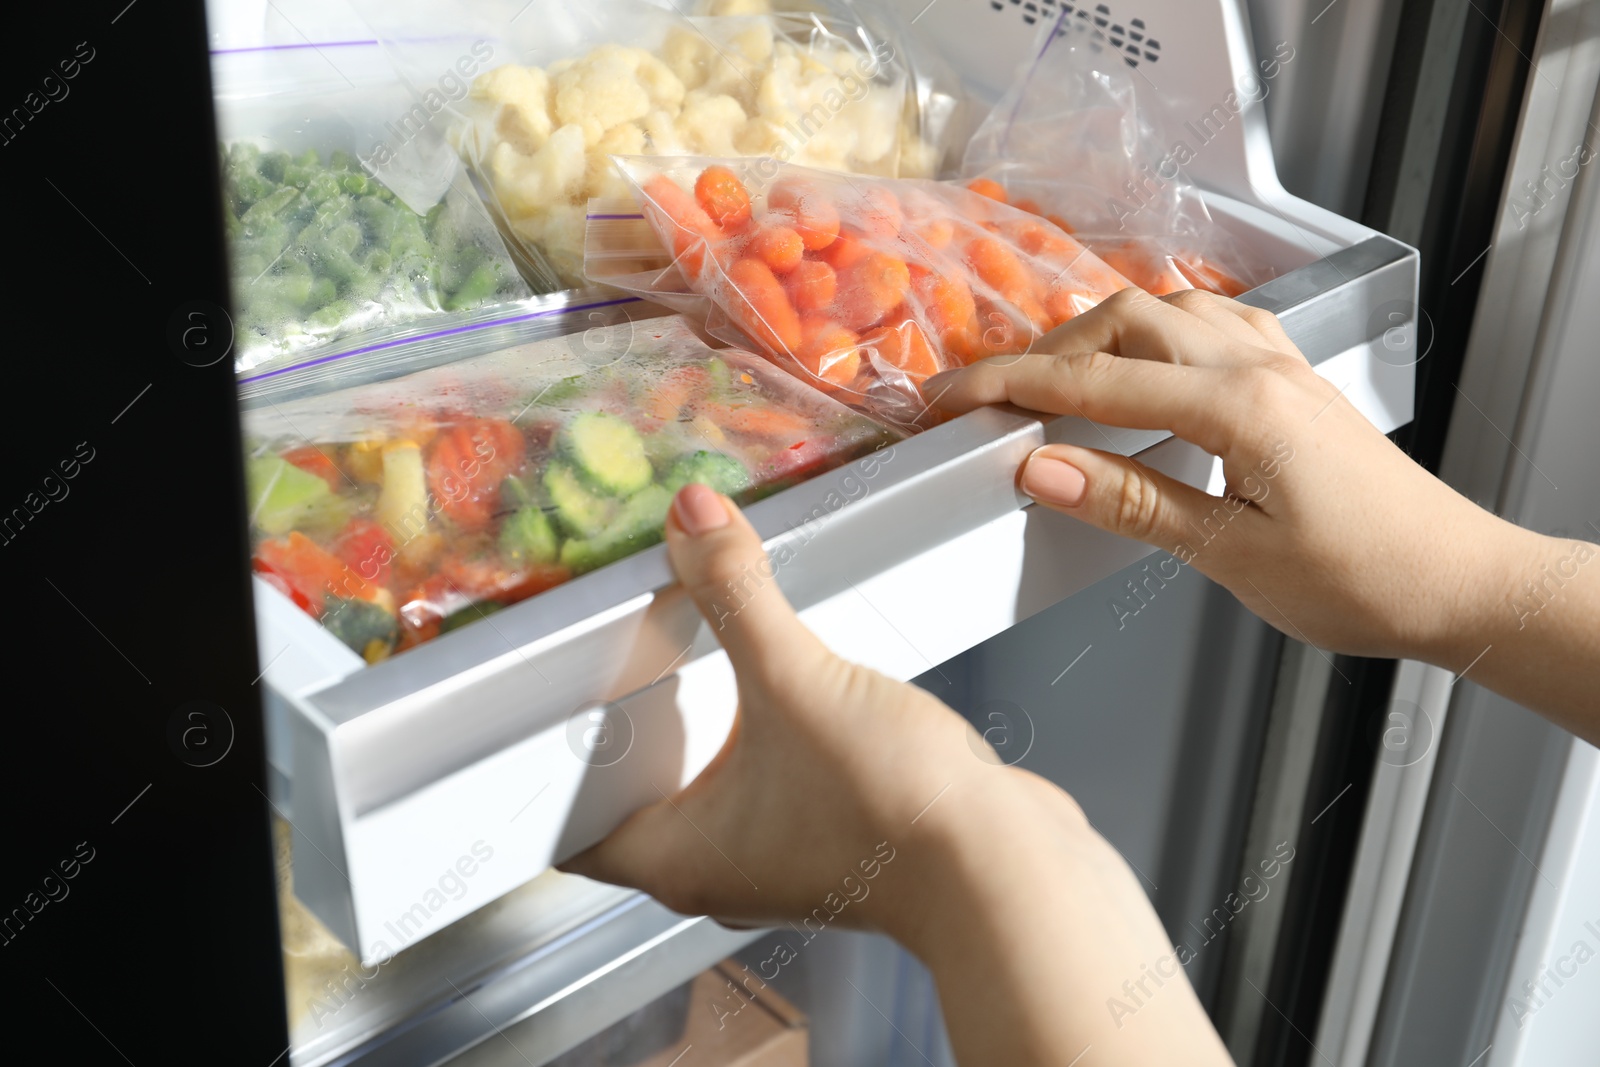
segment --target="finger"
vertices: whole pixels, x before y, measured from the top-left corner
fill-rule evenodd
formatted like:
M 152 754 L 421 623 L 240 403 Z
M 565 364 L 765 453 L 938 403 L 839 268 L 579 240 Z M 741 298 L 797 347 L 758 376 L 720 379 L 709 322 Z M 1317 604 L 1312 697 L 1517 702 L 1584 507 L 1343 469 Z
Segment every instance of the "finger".
M 1212 310 L 1211 314 L 1225 313 L 1246 324 L 1258 337 L 1254 343 L 1304 362 L 1305 357 L 1287 334 L 1277 316 L 1267 310 L 1249 305 L 1228 297 L 1206 292 L 1206 302 Z
M 1259 518 L 1243 498 L 1218 499 L 1129 458 L 1103 452 L 1059 444 L 1043 446 L 1032 454 L 1024 466 L 1019 480 L 1020 488 L 1038 502 L 1120 536 L 1151 544 L 1170 552 L 1184 562 L 1197 559 L 1198 545 L 1215 541 L 1220 532 L 1240 523 L 1251 524 Z M 1222 563 L 1222 554 L 1214 550 L 1206 563 Z M 1236 537 L 1230 544 L 1243 544 L 1243 538 Z
M 1233 352 L 1236 361 L 1247 361 L 1249 352 L 1269 347 L 1269 340 L 1254 324 L 1236 310 L 1225 306 L 1224 299 L 1208 292 L 1188 288 L 1160 298 L 1167 306 L 1201 320 L 1245 350 Z M 1256 309 L 1252 309 L 1270 318 L 1270 314 Z
M 1058 353 L 1106 351 L 1128 358 L 1195 366 L 1224 366 L 1242 362 L 1234 338 L 1229 333 L 1197 324 L 1195 315 L 1187 314 L 1179 306 L 1131 287 L 1113 294 L 1094 308 L 1060 325 L 1033 343 L 1031 350 Z
M 743 680 L 759 680 L 783 684 L 824 648 L 801 622 L 777 586 L 773 567 L 754 529 L 731 501 L 703 485 L 689 484 L 674 499 L 666 526 L 666 538 L 672 567 L 729 655 L 735 673 Z
M 663 883 L 668 882 L 685 847 L 692 845 L 684 831 L 689 829 L 668 800 L 664 799 L 634 813 L 600 842 L 557 865 L 559 871 L 645 891 L 659 898 L 664 895 Z
M 1110 425 L 1139 429 L 1166 429 L 1220 456 L 1235 435 L 1227 430 L 1247 418 L 1230 370 L 1188 367 L 1118 357 L 1102 352 L 1060 355 L 1035 352 L 1009 366 L 990 359 L 928 379 L 923 388 L 926 399 L 945 410 L 960 414 L 988 404 L 1008 402 L 1036 411 L 1079 416 Z

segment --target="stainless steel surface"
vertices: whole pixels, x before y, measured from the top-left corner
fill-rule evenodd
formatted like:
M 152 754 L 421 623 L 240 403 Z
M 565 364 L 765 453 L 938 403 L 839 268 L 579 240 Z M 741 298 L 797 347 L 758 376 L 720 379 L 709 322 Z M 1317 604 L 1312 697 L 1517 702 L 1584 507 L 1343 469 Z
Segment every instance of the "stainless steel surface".
M 1263 858 L 1272 857 L 1281 842 L 1295 843 L 1310 799 L 1305 788 L 1313 762 L 1333 666 L 1327 654 L 1300 642 L 1284 641 L 1240 872 L 1241 881 Z M 1257 990 L 1268 986 L 1290 882 L 1300 874 L 1292 861 L 1257 905 L 1243 909 L 1230 929 L 1232 939 L 1221 981 L 1217 1017 L 1219 1031 L 1236 1063 L 1253 1063 L 1262 1014 L 1268 1009 Z
M 1249 19 L 1258 63 L 1272 64 L 1276 77 L 1262 80 L 1264 105 L 1281 181 L 1289 192 L 1352 218 L 1361 215 L 1389 63 L 1395 48 L 1414 44 L 1395 40 L 1401 0 L 1331 3 L 1327 0 L 1248 0 Z
M 1403 661 L 1398 668 L 1374 772 L 1329 975 L 1315 1045 L 1333 1067 L 1360 1067 L 1365 1063 L 1409 876 L 1415 859 L 1428 794 L 1437 766 L 1441 733 L 1447 726 L 1449 698 L 1455 677 L 1445 670 L 1413 661 Z M 1390 730 L 1398 730 L 1393 746 L 1387 742 Z
M 1600 323 L 1600 184 L 1592 164 L 1572 167 L 1563 185 L 1543 185 L 1544 204 L 1531 211 L 1526 181 L 1542 178 L 1581 144 L 1594 145 L 1592 126 L 1600 114 L 1600 6 L 1589 0 L 1551 3 L 1542 26 L 1494 245 L 1491 249 L 1443 462 L 1444 479 L 1497 512 L 1541 533 L 1600 541 L 1600 476 L 1592 460 L 1600 451 L 1600 425 L 1592 415 L 1600 377 L 1593 350 Z M 1545 933 L 1526 929 L 1533 893 L 1551 877 L 1540 858 L 1572 740 L 1566 732 L 1476 685 L 1469 676 L 1453 683 L 1449 716 L 1367 1058 L 1372 1067 L 1428 1062 L 1531 1064 L 1495 1031 L 1526 1037 L 1529 1028 L 1508 1024 L 1516 985 L 1538 975 L 1510 971 L 1518 941 Z M 1594 1006 L 1557 992 L 1539 1011 L 1592 1013 Z M 1593 1063 L 1594 1048 L 1569 1045 L 1563 1059 L 1536 1058 L 1537 1065 Z M 1504 622 L 1509 633 L 1521 620 L 1509 603 Z M 1545 610 L 1561 611 L 1559 595 Z

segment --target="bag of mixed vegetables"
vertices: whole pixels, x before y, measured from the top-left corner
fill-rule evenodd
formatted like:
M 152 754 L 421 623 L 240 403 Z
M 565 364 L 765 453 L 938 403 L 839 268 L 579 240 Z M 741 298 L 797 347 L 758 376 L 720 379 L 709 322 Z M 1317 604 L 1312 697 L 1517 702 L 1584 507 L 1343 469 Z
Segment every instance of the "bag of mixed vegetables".
M 1183 138 L 1170 135 L 1154 101 L 1137 97 L 1134 80 L 1120 52 L 1105 41 L 1103 34 L 1066 13 L 1042 27 L 1038 48 L 967 145 L 961 175 L 987 195 L 1051 219 L 1137 285 L 1158 296 L 1194 287 L 1233 297 L 1273 277 L 1271 269 L 1213 219 L 1198 188 L 1185 176 L 1184 165 L 1194 154 Z
M 269 46 L 213 56 L 220 128 L 225 222 L 232 271 L 236 367 L 240 372 L 312 358 L 381 340 L 431 318 L 531 295 L 454 152 L 434 131 L 415 123 L 410 96 L 374 42 L 310 47 L 292 33 L 291 46 Z
M 711 349 L 678 317 L 615 325 L 597 356 L 573 336 L 540 340 L 379 382 L 246 411 L 247 483 L 255 571 L 372 663 L 657 542 L 674 492 L 689 482 L 707 483 L 744 504 L 893 441 L 896 435 L 742 351 Z
M 751 346 L 825 392 L 876 417 L 908 429 L 924 428 L 937 418 L 923 401 L 918 384 L 933 374 L 989 356 L 1026 352 L 1039 336 L 1130 284 L 1058 226 L 965 188 L 929 180 L 856 178 L 767 160 L 618 158 L 617 165 L 637 184 L 639 208 L 633 213 L 598 211 L 591 214 L 590 277 L 704 318 L 708 332 L 731 343 Z
M 368 1 L 362 5 L 397 66 L 422 94 L 476 174 L 504 231 L 529 259 L 548 263 L 561 285 L 582 285 L 585 209 L 588 199 L 627 196 L 628 188 L 608 162 L 610 154 L 780 155 L 808 165 L 866 174 L 931 176 L 938 166 L 957 97 L 910 68 L 891 39 L 893 19 L 872 19 L 872 31 L 849 0 L 823 0 L 802 11 L 777 10 L 769 0 L 707 0 L 692 17 L 640 0 L 575 5 L 567 0 Z M 446 82 L 469 47 L 487 56 L 467 93 Z

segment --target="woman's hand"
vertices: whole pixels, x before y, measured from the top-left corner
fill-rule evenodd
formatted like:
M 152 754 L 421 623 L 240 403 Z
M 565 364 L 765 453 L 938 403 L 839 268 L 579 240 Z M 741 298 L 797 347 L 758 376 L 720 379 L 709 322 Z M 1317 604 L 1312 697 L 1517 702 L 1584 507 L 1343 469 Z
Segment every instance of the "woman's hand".
M 984 787 L 1011 788 L 1021 773 L 984 763 L 975 754 L 983 748 L 963 718 L 927 693 L 836 657 L 801 623 L 774 582 L 763 576 L 764 553 L 759 538 L 738 509 L 704 486 L 691 485 L 677 497 L 665 529 L 671 558 L 683 583 L 721 641 L 737 674 L 740 708 L 732 735 L 717 757 L 683 793 L 638 812 L 600 845 L 568 862 L 566 870 L 644 888 L 674 910 L 755 925 L 804 917 L 830 897 L 853 901 L 838 914 L 841 925 L 892 928 L 905 917 L 903 900 L 885 910 L 886 886 L 911 884 L 906 842 L 928 828 L 916 817 L 946 789 L 984 781 Z M 868 878 L 886 868 L 896 877 Z
M 1063 792 L 1033 774 L 1004 765 L 961 717 L 927 693 L 839 659 L 804 627 L 770 578 L 758 536 L 732 504 L 704 486 L 690 485 L 677 496 L 667 526 L 667 545 L 676 572 L 723 644 L 738 678 L 739 709 L 733 732 L 722 750 L 688 788 L 633 815 L 604 841 L 562 865 L 565 870 L 646 890 L 674 910 L 746 925 L 798 924 L 778 930 L 760 976 L 770 980 L 818 930 L 834 924 L 888 932 L 927 963 L 939 987 L 949 1033 L 962 1064 L 1065 1065 L 1093 1044 L 1100 1062 L 1226 1064 L 1227 1055 L 1172 955 L 1173 949 L 1134 875 Z M 1143 982 L 1152 997 L 1133 1016 L 1126 1006 L 1128 981 Z M 1151 987 L 1148 969 L 1160 966 L 1165 978 Z
M 1222 459 L 1228 493 L 1216 498 L 1119 455 L 1065 445 L 1043 446 L 1025 464 L 1019 484 L 1038 502 L 1115 533 L 1154 544 L 1226 587 L 1257 614 L 1293 638 L 1351 654 L 1419 658 L 1459 672 L 1549 713 L 1576 711 L 1591 702 L 1600 661 L 1600 578 L 1569 561 L 1568 611 L 1525 612 L 1524 584 L 1567 557 L 1594 555 L 1594 547 L 1547 538 L 1517 528 L 1471 503 L 1417 465 L 1372 426 L 1339 390 L 1315 373 L 1269 312 L 1192 290 L 1160 300 L 1129 288 L 1043 337 L 1025 357 L 995 358 L 929 379 L 923 390 L 932 402 L 955 413 L 997 401 L 1126 427 L 1167 429 Z M 1595 738 L 1600 721 L 1562 720 Z M 1588 654 L 1587 678 L 1570 656 Z

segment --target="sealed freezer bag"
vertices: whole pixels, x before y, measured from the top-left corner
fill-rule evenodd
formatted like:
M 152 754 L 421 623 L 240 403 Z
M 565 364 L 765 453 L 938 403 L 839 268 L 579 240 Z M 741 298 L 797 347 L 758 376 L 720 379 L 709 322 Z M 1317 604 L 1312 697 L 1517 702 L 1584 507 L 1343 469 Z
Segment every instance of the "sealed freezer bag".
M 856 178 L 764 160 L 618 158 L 617 164 L 636 183 L 643 220 L 654 232 L 648 243 L 626 212 L 592 212 L 588 263 L 591 278 L 703 316 L 709 332 L 734 344 L 749 345 L 841 401 L 907 429 L 924 428 L 935 418 L 922 399 L 918 384 L 933 374 L 988 356 L 1026 352 L 1038 337 L 1130 283 L 1052 223 L 955 185 L 924 180 Z
M 1042 28 L 1037 48 L 967 146 L 961 174 L 988 195 L 1050 218 L 1141 288 L 1159 295 L 1193 287 L 1235 296 L 1271 278 L 1271 270 L 1211 217 L 1204 198 L 1182 169 L 1196 149 L 1165 120 L 1147 88 L 1141 96 L 1120 53 L 1087 25 L 1065 13 Z
M 744 503 L 890 442 L 892 433 L 743 352 L 710 349 L 677 317 L 618 324 L 598 349 L 577 336 L 541 340 L 379 382 L 247 411 L 247 480 L 255 571 L 372 663 L 657 542 L 672 495 L 686 483 L 704 482 Z
M 792 12 L 763 0 L 716 0 L 685 16 L 674 8 L 629 0 L 583 6 L 555 0 L 461 0 L 407 4 L 367 0 L 367 15 L 405 76 L 441 104 L 442 122 L 477 176 L 502 227 L 530 258 L 546 260 L 564 286 L 583 282 L 584 209 L 588 199 L 625 196 L 628 190 L 609 163 L 610 154 L 776 155 L 818 167 L 870 174 L 931 176 L 939 163 L 956 96 L 920 68 L 914 73 L 894 39 L 892 18 L 866 20 L 848 0 L 829 0 Z M 467 40 L 493 54 L 464 100 L 439 89 Z
M 341 48 L 267 46 L 213 56 L 222 145 L 223 202 L 233 287 L 236 368 L 243 372 L 368 344 L 432 318 L 531 295 L 450 146 L 422 126 L 402 146 L 393 129 L 408 126 L 409 97 L 374 43 L 353 42 Z

